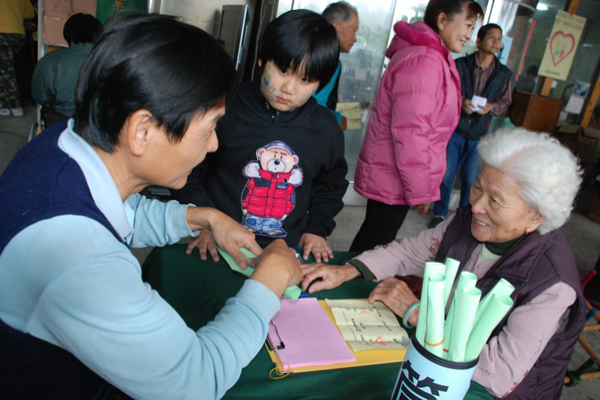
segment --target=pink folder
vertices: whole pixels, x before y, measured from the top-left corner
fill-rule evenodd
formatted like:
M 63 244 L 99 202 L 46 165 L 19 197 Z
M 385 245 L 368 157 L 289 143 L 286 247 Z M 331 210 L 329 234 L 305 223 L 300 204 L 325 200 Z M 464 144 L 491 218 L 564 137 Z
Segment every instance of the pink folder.
M 315 298 L 301 298 L 295 301 L 287 299 L 281 299 L 281 309 L 273 318 L 269 325 L 269 332 L 267 338 L 277 354 L 281 362 L 289 364 L 291 368 L 316 365 L 325 365 L 346 362 L 354 362 L 356 359 L 350 348 L 341 335 L 339 331 Z M 282 343 L 286 346 L 280 349 Z

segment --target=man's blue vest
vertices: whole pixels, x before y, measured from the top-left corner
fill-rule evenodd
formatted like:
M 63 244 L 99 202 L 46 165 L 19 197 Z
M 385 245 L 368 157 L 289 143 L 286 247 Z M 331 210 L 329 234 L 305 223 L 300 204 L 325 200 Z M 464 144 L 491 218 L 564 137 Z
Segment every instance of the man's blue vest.
M 81 215 L 95 220 L 112 232 L 119 241 L 123 241 L 103 214 L 95 204 L 82 171 L 77 163 L 58 147 L 58 137 L 66 128 L 66 120 L 52 126 L 23 147 L 17 154 L 0 178 L 0 255 L 13 237 L 35 223 L 61 215 Z M 9 326 L 0 319 L 0 395 L 1 399 L 96 399 L 100 391 L 110 387 L 104 380 L 84 365 L 68 351 Z M 48 235 L 60 235 L 60 232 L 47 232 Z
M 474 113 L 468 115 L 462 111 L 456 131 L 469 140 L 479 140 L 481 136 L 487 132 L 492 116 L 491 112 L 485 115 Z M 490 103 L 494 103 L 500 96 L 511 78 L 512 72 L 505 66 L 495 57 L 495 66 L 487 82 L 483 93 L 480 97 L 485 97 Z M 455 60 L 461 83 L 462 98 L 473 99 L 475 84 L 476 52 L 471 55 Z

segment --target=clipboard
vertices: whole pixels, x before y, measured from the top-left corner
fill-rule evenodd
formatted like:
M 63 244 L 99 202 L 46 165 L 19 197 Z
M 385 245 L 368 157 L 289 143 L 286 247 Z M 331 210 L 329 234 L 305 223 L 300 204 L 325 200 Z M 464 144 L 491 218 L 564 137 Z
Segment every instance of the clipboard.
M 318 365 L 290 368 L 282 363 L 274 350 L 265 341 L 265 346 L 272 361 L 274 363 L 277 374 L 281 375 L 289 373 L 298 373 L 357 367 L 373 365 L 401 362 L 403 361 L 407 350 L 368 350 L 356 352 L 350 349 L 357 361 L 339 363 L 324 365 Z M 325 300 L 317 300 L 320 305 L 337 328 L 333 314 L 331 309 Z

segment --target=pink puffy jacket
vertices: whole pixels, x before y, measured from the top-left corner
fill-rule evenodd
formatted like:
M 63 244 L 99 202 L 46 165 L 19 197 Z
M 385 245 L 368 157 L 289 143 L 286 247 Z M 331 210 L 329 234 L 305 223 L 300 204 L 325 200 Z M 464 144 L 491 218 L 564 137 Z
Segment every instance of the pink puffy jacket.
M 355 190 L 364 197 L 391 205 L 418 205 L 438 200 L 441 195 L 439 190 L 446 168 L 446 150 L 447 144 L 459 121 L 461 105 L 461 86 L 455 63 L 440 37 L 422 21 L 414 23 L 398 22 L 394 27 L 395 35 L 385 55 L 391 60 L 380 82 L 373 104 L 364 141 L 360 153 L 355 176 Z

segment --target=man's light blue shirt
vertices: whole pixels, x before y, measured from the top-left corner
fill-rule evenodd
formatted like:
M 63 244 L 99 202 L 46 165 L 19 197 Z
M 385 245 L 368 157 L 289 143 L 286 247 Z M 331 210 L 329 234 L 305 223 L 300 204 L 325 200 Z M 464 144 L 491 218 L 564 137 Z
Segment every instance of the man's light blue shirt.
M 128 248 L 101 224 L 89 218 L 77 215 L 62 215 L 33 224 L 14 236 L 0 256 L 0 318 L 10 326 L 68 350 L 92 370 L 112 384 L 136 399 L 218 399 L 238 380 L 242 368 L 248 364 L 260 349 L 268 330 L 268 322 L 279 309 L 279 299 L 259 281 L 247 280 L 237 296 L 229 300 L 213 322 L 195 332 L 188 328 L 177 312 L 141 279 L 141 267 Z M 117 233 L 133 247 L 160 246 L 175 243 L 183 237 L 199 234 L 190 230 L 185 219 L 187 207 L 174 201 L 164 203 L 135 194 L 123 203 L 117 188 L 107 168 L 94 150 L 72 130 L 74 122 L 70 119 L 68 128 L 60 135 L 59 146 L 81 167 L 96 205 L 105 215 Z

